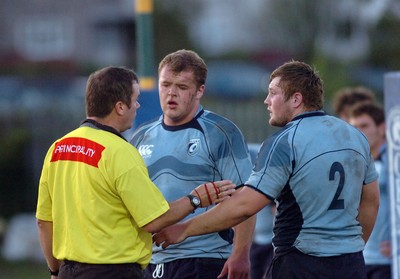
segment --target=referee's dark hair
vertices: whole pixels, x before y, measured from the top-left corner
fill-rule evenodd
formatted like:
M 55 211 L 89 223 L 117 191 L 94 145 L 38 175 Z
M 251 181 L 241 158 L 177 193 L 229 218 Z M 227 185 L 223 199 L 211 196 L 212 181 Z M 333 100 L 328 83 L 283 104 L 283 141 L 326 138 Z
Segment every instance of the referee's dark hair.
M 133 92 L 133 83 L 139 83 L 137 74 L 132 70 L 125 67 L 109 66 L 93 73 L 89 76 L 86 87 L 86 113 L 87 117 L 96 117 L 103 118 L 109 114 L 110 114 L 115 104 L 120 101 L 127 105 L 130 109 L 131 105 L 131 100 Z

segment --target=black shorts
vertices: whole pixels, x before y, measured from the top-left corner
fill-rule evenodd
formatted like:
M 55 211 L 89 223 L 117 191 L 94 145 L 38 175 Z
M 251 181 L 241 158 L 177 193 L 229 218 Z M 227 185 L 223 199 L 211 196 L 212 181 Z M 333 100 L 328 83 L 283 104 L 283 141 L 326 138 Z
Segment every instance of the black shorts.
M 264 244 L 258 244 L 254 242 L 253 241 L 250 252 L 250 256 L 251 270 L 250 269 L 251 277 L 253 279 L 260 279 L 265 278 L 266 271 L 267 271 L 272 261 L 273 255 L 273 247 L 272 243 Z
M 294 250 L 286 254 L 280 256 L 274 257 L 273 262 L 267 276 L 268 279 L 345 279 L 366 279 L 366 272 L 364 260 L 362 252 L 353 253 L 330 257 L 321 257 L 311 256 L 294 249 Z
M 366 265 L 367 277 L 369 279 L 390 279 L 392 278 L 391 273 L 391 265 Z
M 143 279 L 143 271 L 139 264 L 134 263 L 120 264 L 91 264 L 81 263 L 67 260 L 61 265 L 59 274 L 58 279 L 118 279 Z
M 207 258 L 189 258 L 185 259 L 181 259 L 169 262 L 162 264 L 149 264 L 145 271 L 145 279 L 163 278 L 164 279 L 216 279 L 221 272 L 226 261 L 225 259 Z

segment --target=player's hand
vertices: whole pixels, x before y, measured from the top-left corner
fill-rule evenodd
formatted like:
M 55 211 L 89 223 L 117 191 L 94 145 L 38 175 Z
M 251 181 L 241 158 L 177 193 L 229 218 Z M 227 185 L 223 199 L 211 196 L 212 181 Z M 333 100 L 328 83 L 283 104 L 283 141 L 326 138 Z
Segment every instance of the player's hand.
M 225 278 L 225 276 L 230 279 L 249 279 L 250 277 L 250 262 L 249 255 L 245 253 L 241 253 L 240 255 L 233 253 L 228 259 L 225 263 L 223 268 L 221 272 L 217 278 Z
M 384 256 L 388 258 L 392 257 L 391 256 L 391 242 L 389 241 L 382 241 L 380 245 L 380 253 Z
M 193 190 L 191 194 L 199 197 L 201 202 L 200 207 L 206 207 L 213 204 L 216 204 L 230 197 L 235 191 L 236 185 L 231 182 L 233 181 L 227 180 L 221 180 L 223 181 L 210 182 L 200 185 Z
M 160 244 L 164 250 L 165 249 L 170 245 L 179 243 L 185 240 L 188 237 L 184 234 L 184 230 L 186 225 L 183 223 L 178 223 L 167 227 L 163 229 L 159 232 L 153 235 L 153 241 L 159 248 Z

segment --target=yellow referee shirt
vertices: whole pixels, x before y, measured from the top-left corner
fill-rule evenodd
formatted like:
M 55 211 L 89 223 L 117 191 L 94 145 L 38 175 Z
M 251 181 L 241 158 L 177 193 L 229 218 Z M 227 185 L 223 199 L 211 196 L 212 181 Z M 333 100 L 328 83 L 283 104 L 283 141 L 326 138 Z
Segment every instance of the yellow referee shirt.
M 149 178 L 147 169 L 141 156 L 133 146 L 117 135 L 109 132 L 90 127 L 80 127 L 54 143 L 50 148 L 45 158 L 39 185 L 39 193 L 36 216 L 39 219 L 53 222 L 53 253 L 54 257 L 61 260 L 65 259 L 85 263 L 102 264 L 139 263 L 143 268 L 150 262 L 152 243 L 151 234 L 139 228 L 166 212 L 169 208 L 168 203 L 158 189 Z

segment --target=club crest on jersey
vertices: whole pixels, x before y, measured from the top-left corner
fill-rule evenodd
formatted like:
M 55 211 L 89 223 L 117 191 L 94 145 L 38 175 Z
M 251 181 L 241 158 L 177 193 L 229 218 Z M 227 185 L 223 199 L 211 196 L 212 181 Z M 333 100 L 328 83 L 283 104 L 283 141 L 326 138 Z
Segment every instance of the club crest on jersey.
M 143 158 L 147 158 L 151 157 L 153 150 L 154 145 L 142 145 L 140 146 L 139 146 L 138 150 L 140 154 Z
M 191 139 L 188 144 L 188 148 L 187 150 L 188 154 L 192 156 L 193 155 L 196 153 L 200 145 L 200 139 Z

